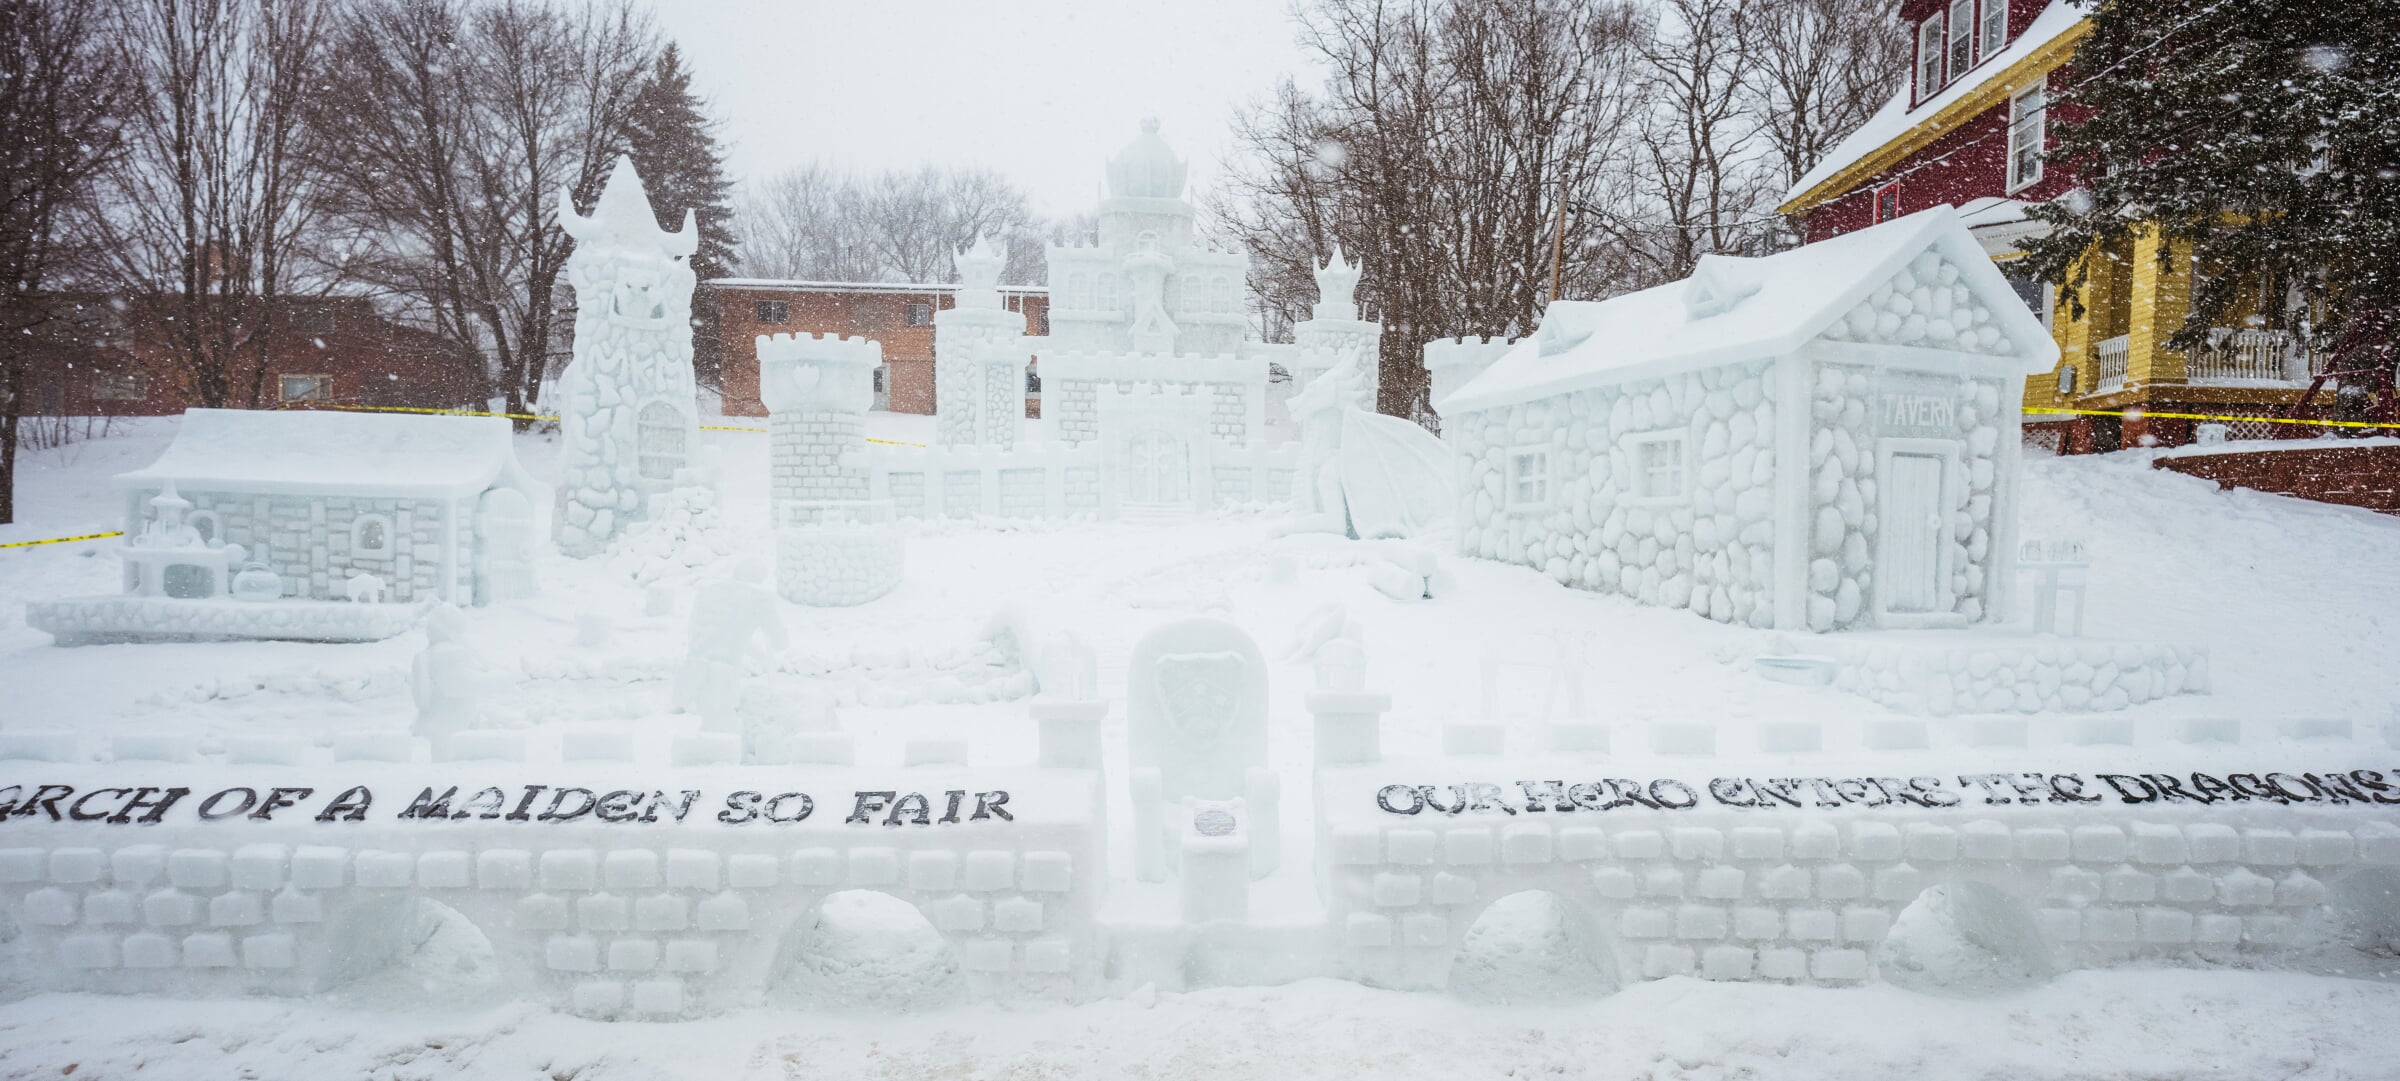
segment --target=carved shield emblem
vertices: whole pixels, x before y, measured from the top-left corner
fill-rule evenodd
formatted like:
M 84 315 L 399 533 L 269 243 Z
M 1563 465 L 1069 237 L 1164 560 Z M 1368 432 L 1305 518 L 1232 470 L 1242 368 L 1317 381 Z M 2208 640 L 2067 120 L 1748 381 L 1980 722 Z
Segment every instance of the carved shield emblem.
M 1163 712 L 1176 741 L 1188 746 L 1212 744 L 1220 737 L 1236 710 L 1244 680 L 1244 658 L 1236 652 L 1169 654 L 1157 657 L 1155 664 L 1155 682 Z

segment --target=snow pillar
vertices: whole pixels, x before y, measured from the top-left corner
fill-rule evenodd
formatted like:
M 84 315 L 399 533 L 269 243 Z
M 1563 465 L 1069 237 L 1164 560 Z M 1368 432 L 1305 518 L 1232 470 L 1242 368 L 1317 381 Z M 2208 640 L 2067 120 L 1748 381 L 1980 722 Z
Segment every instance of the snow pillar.
M 1023 314 L 1006 310 L 996 286 L 1003 258 L 988 240 L 979 238 L 976 245 L 956 257 L 961 284 L 954 307 L 935 313 L 936 442 L 945 445 L 990 447 L 1005 450 L 1013 447 L 1024 412 L 1026 370 L 1031 359 Z
M 1319 768 L 1380 762 L 1380 718 L 1392 705 L 1389 693 L 1364 691 L 1365 665 L 1363 650 L 1352 640 L 1335 638 L 1320 649 L 1316 661 L 1316 688 L 1306 695 L 1305 704 L 1314 717 L 1314 765 Z

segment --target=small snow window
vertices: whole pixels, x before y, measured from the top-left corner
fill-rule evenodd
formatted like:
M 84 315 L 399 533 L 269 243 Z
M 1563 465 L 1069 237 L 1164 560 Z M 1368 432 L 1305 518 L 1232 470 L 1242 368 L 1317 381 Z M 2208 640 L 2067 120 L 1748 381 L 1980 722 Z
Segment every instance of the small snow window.
M 1068 277 L 1065 307 L 1072 309 L 1090 309 L 1094 303 L 1092 276 L 1083 272 L 1075 272 Z
M 1973 62 L 1974 0 L 1954 0 L 1948 11 L 1948 63 L 1947 80 L 1956 80 L 1964 75 Z
M 1937 15 L 1921 24 L 1918 38 L 1916 84 L 1916 99 L 1921 102 L 1929 98 L 1941 87 L 1942 32 L 1942 18 Z
M 392 524 L 389 518 L 380 514 L 363 514 L 354 519 L 350 527 L 351 556 L 380 556 L 388 554 L 392 548 Z
M 911 303 L 907 306 L 906 319 L 906 326 L 927 326 L 933 323 L 931 304 L 923 303 Z
M 1628 440 L 1633 475 L 1631 483 L 1633 501 L 1648 503 L 1669 502 L 1689 498 L 1690 471 L 1686 433 L 1679 429 L 1631 436 Z
M 284 375 L 279 378 L 280 399 L 287 402 L 320 401 L 331 399 L 332 379 L 331 375 L 315 374 L 311 375 Z
M 2000 51 L 2005 44 L 2008 7 L 2007 0 L 1983 0 L 1982 23 L 1979 35 L 1980 56 L 1988 57 Z
M 1550 486 L 1548 447 L 1526 447 L 1512 452 L 1508 458 L 1507 503 L 1510 510 L 1537 509 L 1548 505 Z
M 1900 216 L 1900 206 L 1899 183 L 1895 181 L 1876 190 L 1874 197 L 1874 215 L 1877 222 L 1893 220 Z
M 92 395 L 94 399 L 138 401 L 145 399 L 148 393 L 146 376 L 139 373 L 95 373 L 92 383 Z
M 2008 188 L 2012 191 L 2038 181 L 2042 174 L 2042 158 L 2046 133 L 2046 91 L 2043 83 L 2037 82 L 2011 98 L 2008 152 Z
M 683 414 L 665 402 L 652 402 L 642 408 L 637 417 L 637 469 L 640 476 L 650 480 L 671 480 L 684 463 L 686 435 Z

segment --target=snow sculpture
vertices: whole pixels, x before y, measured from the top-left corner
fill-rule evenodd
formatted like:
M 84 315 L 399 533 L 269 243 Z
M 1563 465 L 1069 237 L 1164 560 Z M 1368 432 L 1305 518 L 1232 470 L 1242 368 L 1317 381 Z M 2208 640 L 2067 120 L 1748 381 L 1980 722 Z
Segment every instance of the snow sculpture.
M 675 676 L 673 695 L 675 709 L 700 715 L 703 732 L 737 733 L 741 726 L 738 711 L 749 663 L 754 656 L 768 656 L 758 645 L 777 652 L 788 647 L 789 638 L 776 607 L 775 595 L 764 586 L 765 569 L 755 560 L 744 560 L 736 567 L 733 577 L 704 583 L 694 591 L 688 623 L 687 657 Z
M 2029 541 L 2022 546 L 2018 561 L 2019 572 L 2033 574 L 2036 579 L 2033 595 L 2032 630 L 2037 634 L 2062 633 L 2073 638 L 2082 636 L 2089 562 L 2083 543 L 2071 540 Z M 2069 596 L 2073 597 L 2073 614 L 2062 632 L 2059 617 L 2060 600 Z
M 1377 591 L 1394 600 L 1405 602 L 1430 599 L 1447 593 L 1451 587 L 1451 576 L 1442 568 L 1438 554 L 1420 545 L 1400 542 L 1388 542 L 1378 550 L 1379 560 L 1369 569 L 1369 582 Z
M 2000 618 L 2012 560 L 2022 380 L 2053 365 L 2057 347 L 1946 206 L 1758 260 L 1711 257 L 1693 279 L 1602 302 L 1553 302 L 1536 334 L 1438 402 L 1455 459 L 1464 468 L 1460 551 L 1537 568 L 1558 581 L 1752 626 L 1821 631 L 1857 627 L 1953 627 Z
M 562 551 L 581 558 L 605 550 L 630 522 L 646 516 L 648 496 L 670 490 L 698 444 L 696 385 L 692 369 L 691 302 L 695 279 L 688 261 L 699 240 L 690 211 L 680 233 L 663 232 L 631 162 L 620 156 L 589 218 L 576 213 L 570 195 L 562 190 L 557 220 L 577 246 L 566 267 L 578 300 L 573 360 L 560 379 L 563 443 L 554 526 Z
M 491 678 L 478 650 L 469 639 L 466 620 L 459 609 L 446 605 L 437 607 L 426 619 L 427 646 L 412 661 L 410 686 L 416 710 L 412 734 L 428 741 L 437 760 L 443 758 L 453 735 L 481 726 Z
M 1353 374 L 1345 389 L 1352 407 L 1372 414 L 1377 410 L 1381 324 L 1359 318 L 1353 297 L 1361 270 L 1357 261 L 1346 262 L 1337 243 L 1327 261 L 1313 272 L 1321 294 L 1312 309 L 1311 318 L 1294 325 L 1294 339 L 1299 348 L 1290 363 L 1291 385 L 1304 390 L 1334 366 L 1351 358 L 1364 358 L 1353 365 Z
M 1428 374 L 1430 402 L 1441 402 L 1508 352 L 1516 344 L 1514 339 L 1498 337 L 1461 337 L 1428 341 L 1423 348 L 1423 366 Z
M 1373 380 L 1357 347 L 1346 348 L 1334 366 L 1297 391 L 1289 405 L 1302 430 L 1302 455 L 1294 499 L 1298 516 L 1289 529 L 1340 533 L 1356 538 L 1417 537 L 1448 517 L 1455 500 L 1451 480 L 1455 470 L 1451 455 L 1437 438 L 1407 420 L 1379 415 L 1359 405 L 1361 385 L 1371 399 Z
M 481 603 L 531 590 L 530 566 L 522 561 L 532 484 L 516 460 L 510 424 L 499 418 L 342 412 L 195 409 L 186 411 L 173 441 L 152 465 L 113 478 L 126 501 L 126 595 L 32 603 L 27 621 L 66 643 L 111 640 L 190 640 L 244 638 L 352 641 L 388 638 L 412 627 L 421 602 Z
M 770 410 L 772 513 L 776 528 L 778 589 L 787 601 L 815 606 L 844 606 L 864 603 L 895 589 L 902 575 L 904 549 L 889 502 L 868 500 L 868 475 L 863 463 L 864 415 L 872 402 L 872 374 L 881 361 L 880 344 L 861 338 L 782 335 L 758 337 L 762 400 Z
M 1214 619 L 1192 619 L 1163 625 L 1146 634 L 1134 647 L 1128 667 L 1128 737 L 1135 818 L 1137 875 L 1146 880 L 1162 880 L 1171 857 L 1181 852 L 1182 839 L 1198 827 L 1184 801 L 1216 801 L 1211 810 L 1232 816 L 1230 801 L 1241 800 L 1240 815 L 1247 823 L 1211 836 L 1227 836 L 1237 832 L 1248 839 L 1247 860 L 1253 878 L 1270 873 L 1278 863 L 1279 779 L 1266 765 L 1265 666 L 1256 644 L 1235 625 Z
M 936 442 L 946 445 L 979 446 L 1005 450 L 1013 446 L 1024 414 L 1026 375 L 1032 357 L 1023 313 L 1005 310 L 997 285 L 1004 258 L 988 239 L 979 237 L 973 246 L 956 256 L 960 286 L 953 307 L 935 313 Z

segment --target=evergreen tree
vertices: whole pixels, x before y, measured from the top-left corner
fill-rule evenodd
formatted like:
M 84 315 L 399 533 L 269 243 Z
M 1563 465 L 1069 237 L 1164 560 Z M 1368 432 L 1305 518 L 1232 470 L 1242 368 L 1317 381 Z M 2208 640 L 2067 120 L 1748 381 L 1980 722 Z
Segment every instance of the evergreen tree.
M 2389 91 L 2400 79 L 2400 3 L 2292 3 L 2288 0 L 2102 0 L 2070 66 L 2070 88 L 2051 102 L 2056 139 L 2049 167 L 2071 169 L 2084 190 L 2033 209 L 2030 216 L 2053 227 L 2048 237 L 2026 243 L 2036 273 L 2074 288 L 2088 281 L 2089 260 L 2153 227 L 2174 244 L 2160 244 L 2162 265 L 2188 254 L 2195 269 L 2190 316 L 2169 344 L 2183 350 L 2204 344 L 2211 327 L 2240 326 L 2255 312 L 2264 326 L 2311 331 L 2319 344 L 2357 362 L 2378 354 L 2387 368 L 2400 322 L 2400 263 L 2400 116 Z
M 707 115 L 706 104 L 691 88 L 691 74 L 671 41 L 658 57 L 635 98 L 629 123 L 629 154 L 645 185 L 662 228 L 680 229 L 686 210 L 694 211 L 701 237 L 690 264 L 700 281 L 728 275 L 737 267 L 739 238 L 732 231 L 731 183 L 726 175 L 714 121 Z M 722 352 L 718 307 L 703 296 L 695 306 L 695 369 L 703 385 L 716 387 Z

